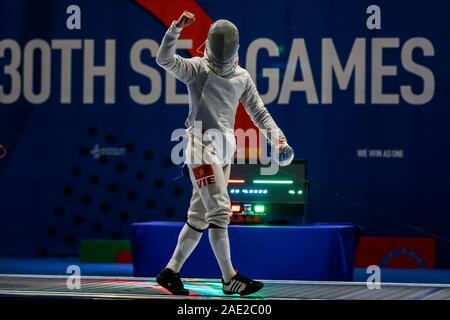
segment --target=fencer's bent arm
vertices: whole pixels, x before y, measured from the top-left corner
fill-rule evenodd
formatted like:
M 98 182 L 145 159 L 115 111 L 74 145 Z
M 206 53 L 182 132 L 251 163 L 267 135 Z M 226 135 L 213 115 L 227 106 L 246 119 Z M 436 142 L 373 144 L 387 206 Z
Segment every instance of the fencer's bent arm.
M 194 64 L 193 59 L 187 59 L 183 58 L 176 54 L 176 44 L 182 29 L 175 26 L 175 20 L 169 28 L 166 33 L 162 41 L 157 54 L 156 61 L 159 65 L 176 78 L 185 83 L 192 81 L 195 77 L 195 68 Z
M 256 86 L 254 82 L 247 72 L 247 81 L 245 89 L 241 97 L 241 101 L 244 106 L 246 111 L 250 116 L 256 127 L 260 129 L 268 141 L 271 145 L 278 144 L 280 139 L 286 141 L 285 135 L 275 122 L 265 106 L 257 90 Z

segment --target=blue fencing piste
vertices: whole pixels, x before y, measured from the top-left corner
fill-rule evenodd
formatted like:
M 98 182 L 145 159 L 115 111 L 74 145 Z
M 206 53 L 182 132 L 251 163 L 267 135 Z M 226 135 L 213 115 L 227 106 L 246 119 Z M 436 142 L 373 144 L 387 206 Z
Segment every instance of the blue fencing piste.
M 350 225 L 323 225 L 303 227 L 295 226 L 242 226 L 230 225 L 229 232 L 233 265 L 246 276 L 260 279 L 308 280 L 327 281 L 351 281 L 353 277 L 353 265 L 357 239 L 357 227 Z M 184 223 L 176 222 L 147 222 L 133 224 L 132 246 L 134 269 L 134 276 L 141 277 L 153 277 L 164 268 L 171 256 L 176 245 L 178 234 Z M 221 274 L 208 240 L 206 231 L 198 245 L 181 270 L 181 277 L 221 278 Z

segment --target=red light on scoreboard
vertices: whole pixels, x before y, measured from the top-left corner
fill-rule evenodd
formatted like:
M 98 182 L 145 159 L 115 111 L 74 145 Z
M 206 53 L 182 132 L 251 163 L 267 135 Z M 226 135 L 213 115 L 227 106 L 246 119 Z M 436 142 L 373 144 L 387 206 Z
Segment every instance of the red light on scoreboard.
M 231 184 L 244 184 L 245 182 L 245 180 L 243 179 L 229 179 L 228 183 Z
M 232 212 L 234 213 L 238 213 L 242 212 L 242 208 L 240 204 L 232 204 L 231 207 Z

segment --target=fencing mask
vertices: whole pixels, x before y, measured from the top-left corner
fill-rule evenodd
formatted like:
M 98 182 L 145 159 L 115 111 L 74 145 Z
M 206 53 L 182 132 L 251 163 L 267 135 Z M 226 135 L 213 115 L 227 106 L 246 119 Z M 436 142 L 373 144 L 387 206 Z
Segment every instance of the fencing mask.
M 236 67 L 238 63 L 239 33 L 237 28 L 234 24 L 227 20 L 218 20 L 212 24 L 209 30 L 206 45 L 206 50 L 205 55 L 213 72 L 220 76 L 226 76 L 232 73 Z

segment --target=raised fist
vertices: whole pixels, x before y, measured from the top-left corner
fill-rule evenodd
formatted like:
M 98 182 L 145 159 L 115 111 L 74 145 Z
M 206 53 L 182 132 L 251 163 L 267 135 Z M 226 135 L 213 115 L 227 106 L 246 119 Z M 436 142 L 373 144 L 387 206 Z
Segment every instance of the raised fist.
M 184 11 L 177 21 L 175 25 L 179 28 L 183 28 L 190 25 L 191 23 L 195 21 L 195 15 L 187 11 Z

